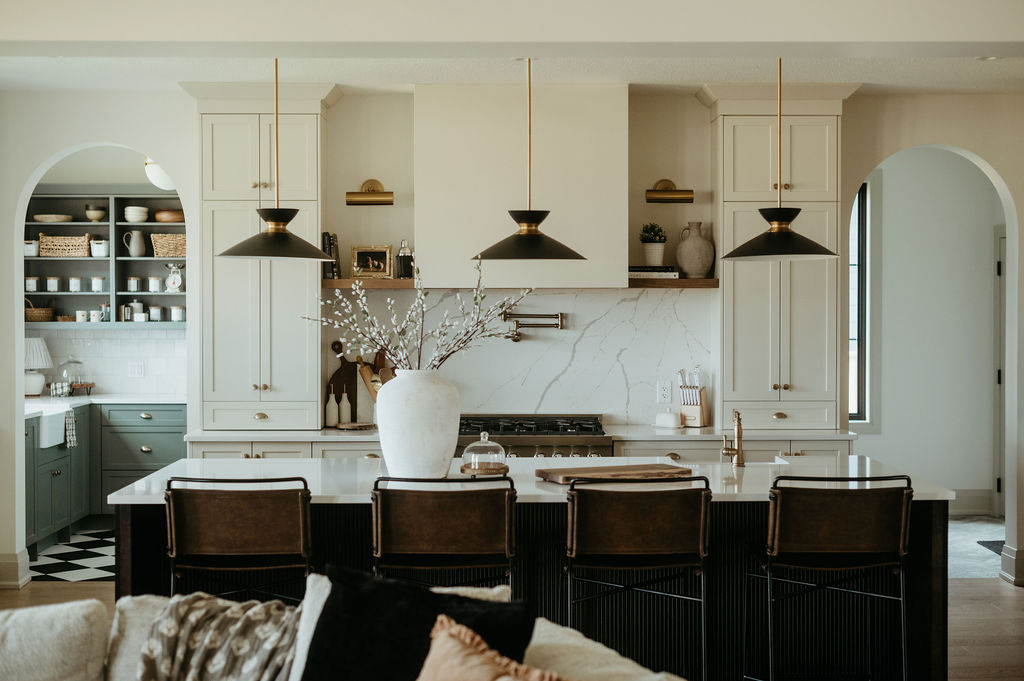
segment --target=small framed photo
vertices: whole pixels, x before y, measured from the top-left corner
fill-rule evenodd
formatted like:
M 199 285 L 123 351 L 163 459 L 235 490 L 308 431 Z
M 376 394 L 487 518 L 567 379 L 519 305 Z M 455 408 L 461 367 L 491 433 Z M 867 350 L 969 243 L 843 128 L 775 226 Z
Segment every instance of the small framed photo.
M 351 250 L 352 274 L 353 278 L 393 278 L 392 245 L 373 245 L 371 246 L 354 246 Z

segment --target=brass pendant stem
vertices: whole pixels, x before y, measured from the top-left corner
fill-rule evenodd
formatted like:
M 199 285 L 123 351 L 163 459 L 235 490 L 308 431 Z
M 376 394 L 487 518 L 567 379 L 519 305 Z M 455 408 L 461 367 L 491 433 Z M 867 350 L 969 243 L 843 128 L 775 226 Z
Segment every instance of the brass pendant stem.
M 782 60 L 779 56 L 777 63 L 777 173 L 777 206 L 782 207 L 782 188 L 783 182 L 781 174 L 782 172 L 782 108 L 781 104 L 782 100 Z
M 279 175 L 279 108 L 278 103 L 279 99 L 278 86 L 278 60 L 275 56 L 274 63 L 274 156 L 275 166 L 273 179 L 275 190 L 275 208 L 279 208 L 279 192 L 280 188 Z
M 768 232 L 775 233 L 787 231 L 791 231 L 790 222 L 774 221 L 769 223 L 770 226 Z
M 532 58 L 527 58 L 528 72 L 528 210 L 532 210 Z

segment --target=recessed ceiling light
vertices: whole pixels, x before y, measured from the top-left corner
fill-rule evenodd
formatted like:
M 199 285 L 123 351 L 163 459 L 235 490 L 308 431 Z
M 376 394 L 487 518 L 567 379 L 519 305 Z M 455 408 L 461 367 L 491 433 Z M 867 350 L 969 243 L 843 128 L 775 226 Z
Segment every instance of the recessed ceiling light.
M 993 61 L 998 59 L 998 57 L 994 56 L 978 56 L 980 57 L 976 57 L 973 59 L 980 61 Z

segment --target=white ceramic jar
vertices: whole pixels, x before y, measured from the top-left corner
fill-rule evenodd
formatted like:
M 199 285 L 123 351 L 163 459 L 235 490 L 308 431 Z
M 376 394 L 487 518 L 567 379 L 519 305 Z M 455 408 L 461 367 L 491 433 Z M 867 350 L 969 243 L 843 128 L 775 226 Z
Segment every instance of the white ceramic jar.
M 68 281 L 68 290 L 71 292 L 82 292 L 82 276 L 69 276 Z
M 398 477 L 438 478 L 447 476 L 457 443 L 460 411 L 459 395 L 455 385 L 441 377 L 438 371 L 398 369 L 395 378 L 382 385 L 377 397 L 376 410 L 381 449 L 388 475 Z
M 49 292 L 58 292 L 60 289 L 60 277 L 54 276 L 47 276 L 46 279 L 46 290 Z

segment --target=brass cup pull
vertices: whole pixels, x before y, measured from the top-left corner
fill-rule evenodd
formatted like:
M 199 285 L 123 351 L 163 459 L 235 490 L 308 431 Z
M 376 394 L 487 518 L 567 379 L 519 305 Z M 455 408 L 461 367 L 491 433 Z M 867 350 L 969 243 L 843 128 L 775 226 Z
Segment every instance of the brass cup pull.
M 380 457 L 381 456 L 375 453 L 371 452 L 364 455 L 365 460 L 366 459 L 379 459 Z
M 262 412 L 258 412 L 253 415 L 253 419 L 256 420 L 264 420 L 268 419 L 268 415 Z
M 263 458 L 263 455 L 261 454 L 254 454 L 253 453 L 252 458 L 256 459 Z
M 773 383 L 771 387 L 772 390 L 779 390 L 781 386 L 779 384 L 775 383 Z
M 151 420 L 153 416 L 149 413 L 144 412 L 139 415 L 141 419 L 146 420 Z
M 782 390 L 786 390 L 787 391 L 791 389 L 791 388 L 790 384 L 786 383 L 781 385 Z
M 781 412 L 777 412 L 773 414 L 772 415 L 772 419 L 779 420 L 788 418 L 788 414 Z
M 247 458 L 245 459 L 251 458 L 251 455 L 248 453 L 243 453 L 243 458 Z
M 670 452 L 666 454 L 667 458 L 674 461 L 678 461 L 682 460 L 682 457 L 678 454 L 674 452 Z
M 145 453 L 152 453 L 152 448 L 148 446 L 141 446 L 140 448 L 140 452 Z
M 265 391 L 269 391 L 270 390 L 270 386 L 269 385 L 264 383 L 264 384 L 261 385 L 261 390 Z
M 270 183 L 265 181 L 260 183 L 260 187 L 264 188 L 268 188 L 270 187 Z

